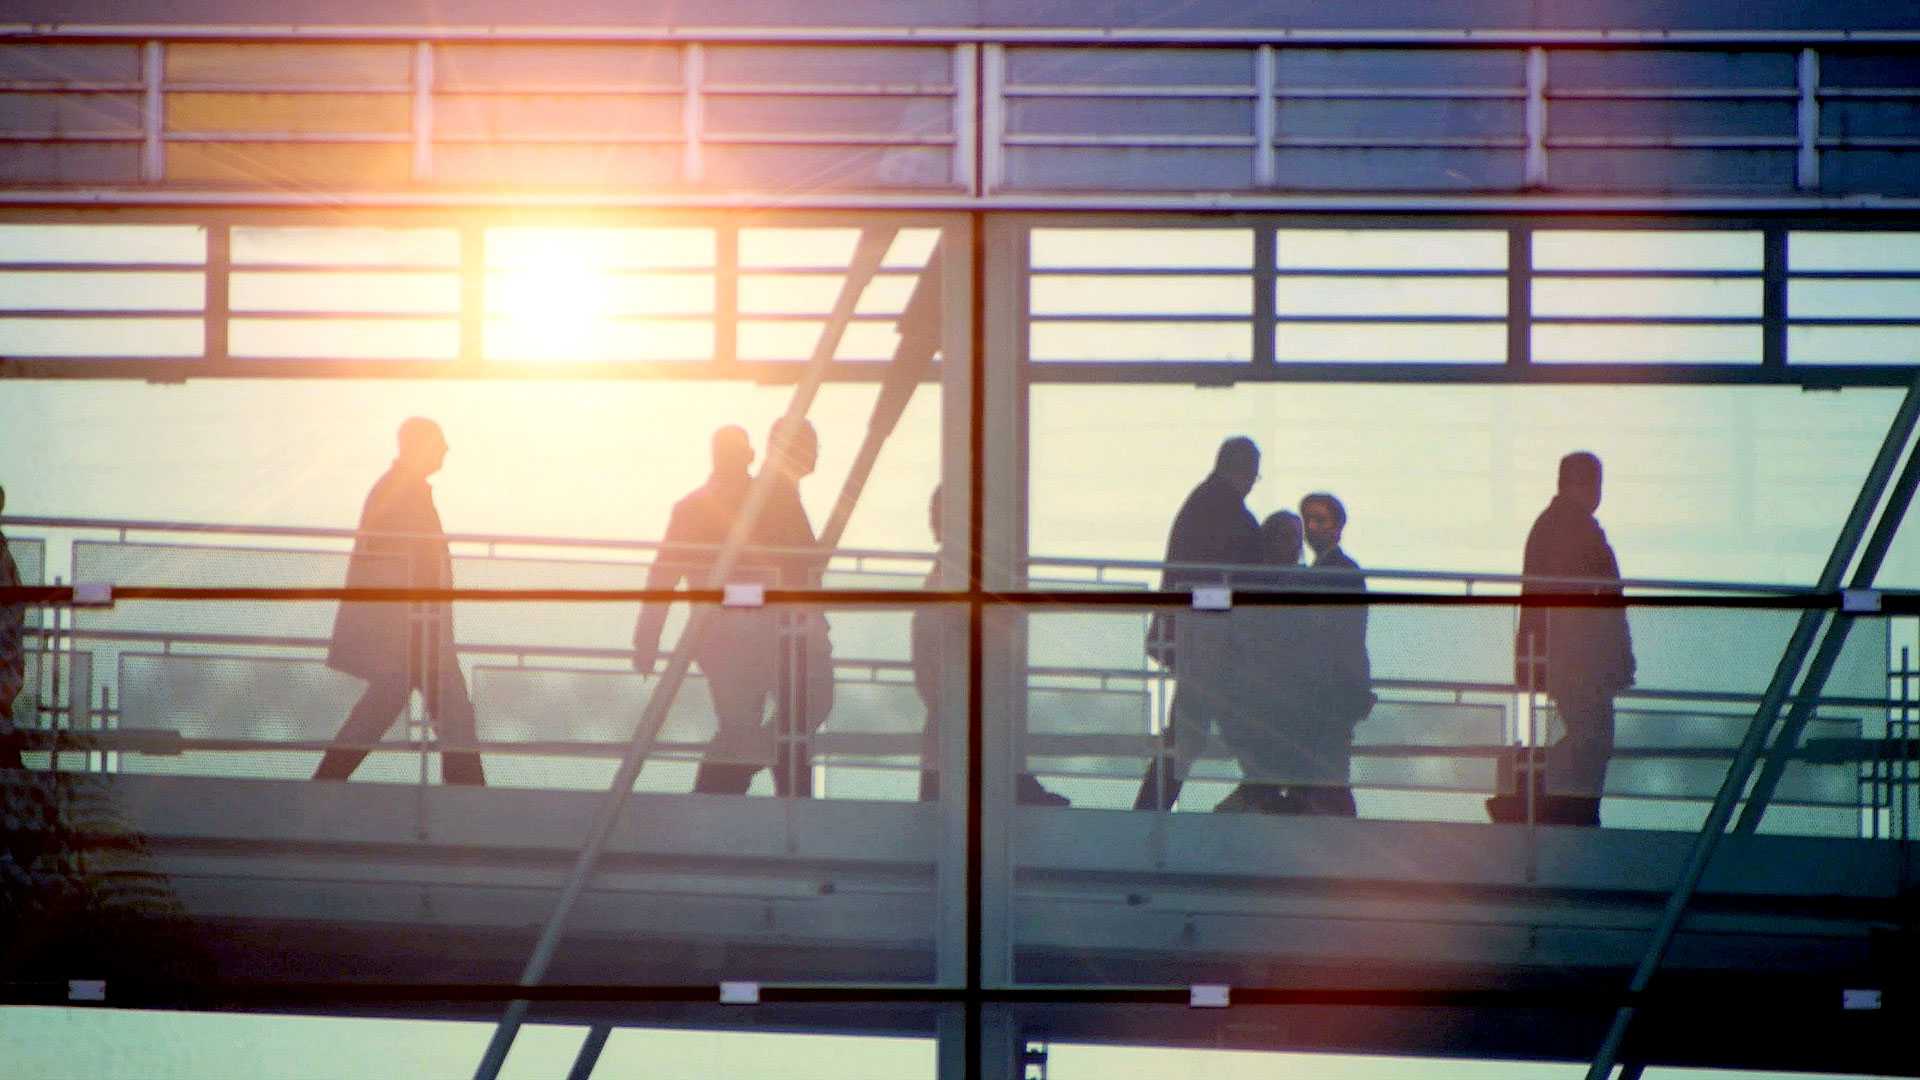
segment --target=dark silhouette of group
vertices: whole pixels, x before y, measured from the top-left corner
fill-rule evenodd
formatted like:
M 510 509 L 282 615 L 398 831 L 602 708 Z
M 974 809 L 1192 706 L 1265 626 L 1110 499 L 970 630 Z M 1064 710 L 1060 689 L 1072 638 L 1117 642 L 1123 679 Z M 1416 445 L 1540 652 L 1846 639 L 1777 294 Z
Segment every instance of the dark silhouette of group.
M 1349 514 L 1339 497 L 1318 491 L 1258 522 L 1245 504 L 1260 474 L 1260 451 L 1250 438 L 1223 441 L 1212 468 L 1179 507 L 1168 536 L 1162 590 L 1185 591 L 1206 587 L 1328 593 L 1327 603 L 1245 604 L 1230 612 L 1162 611 L 1149 624 L 1147 652 L 1177 680 L 1162 748 L 1142 778 L 1134 808 L 1169 810 L 1215 731 L 1241 766 L 1242 780 L 1215 811 L 1355 817 L 1350 771 L 1354 730 L 1375 705 L 1368 651 L 1364 572 L 1342 547 Z M 776 794 L 808 798 L 813 790 L 810 738 L 833 708 L 834 686 L 829 625 L 818 611 L 779 605 L 728 611 L 710 622 L 692 657 L 708 680 L 717 731 L 692 785 L 697 793 L 745 794 L 758 770 L 771 767 Z M 1596 826 L 1614 729 L 1613 698 L 1634 680 L 1634 659 L 1624 609 L 1602 606 L 1523 607 L 1516 644 L 1517 684 L 1551 698 L 1566 734 L 1544 752 L 1544 788 L 1497 793 L 1487 806 L 1495 821 L 1519 820 L 1538 795 L 1536 821 Z M 315 779 L 346 780 L 417 690 L 434 722 L 448 784 L 484 784 L 472 706 L 455 654 L 450 604 L 417 600 L 341 604 L 326 662 L 368 683 L 315 772 Z M 397 458 L 367 496 L 346 577 L 349 588 L 444 589 L 452 587 L 451 557 L 428 480 L 443 464 L 449 447 L 437 423 L 416 417 L 400 425 Z M 802 589 L 818 586 L 828 558 L 802 504 L 798 485 L 818 464 L 818 435 L 807 421 L 783 418 L 770 431 L 765 498 L 730 580 Z M 1619 565 L 1597 520 L 1602 474 L 1598 457 L 1579 451 L 1561 460 L 1558 493 L 1528 534 L 1523 574 L 1574 582 L 1523 585 L 1523 595 L 1554 591 L 1619 596 Z M 664 591 L 707 581 L 748 500 L 755 454 L 745 429 L 729 425 L 714 432 L 709 480 L 675 504 L 647 587 Z M 921 609 L 913 617 L 910 637 L 916 688 L 927 714 L 921 799 L 939 796 L 933 744 L 941 723 L 941 657 L 951 650 L 955 613 Z M 657 664 L 668 604 L 643 604 L 633 637 L 634 669 L 649 674 Z M 11 702 L 18 652 L 0 618 L 0 708 Z M 1024 804 L 1064 806 L 1068 801 L 1022 771 L 1015 792 Z M 934 538 L 943 541 L 937 488 L 928 509 Z M 0 544 L 0 583 L 13 568 Z

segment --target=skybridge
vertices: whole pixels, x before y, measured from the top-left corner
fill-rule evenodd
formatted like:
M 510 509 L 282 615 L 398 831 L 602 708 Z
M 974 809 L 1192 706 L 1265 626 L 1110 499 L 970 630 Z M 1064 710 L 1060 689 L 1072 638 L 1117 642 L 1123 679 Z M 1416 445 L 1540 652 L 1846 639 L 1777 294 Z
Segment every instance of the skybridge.
M 9 1001 L 487 1021 L 496 1033 L 476 1075 L 495 1076 L 523 1026 L 588 1024 L 574 1076 L 589 1076 L 612 1030 L 649 1027 L 886 1035 L 930 1040 L 940 1076 L 1044 1076 L 1047 1046 L 1196 1047 L 1584 1063 L 1596 1077 L 1682 1066 L 1912 1075 L 1920 549 L 1904 526 L 1920 474 L 1920 17 L 1846 0 L 1788 9 L 1677 0 L 1619 11 L 1498 2 L 1438 13 L 1396 4 L 1179 5 L 1166 11 L 934 1 L 803 13 L 754 2 L 510 12 L 488 3 L 275 9 L 129 2 L 97 16 L 28 1 L 0 21 L 0 518 L 22 580 L 24 681 L 11 718 L 24 769 L 0 771 L 17 818 Z M 1134 809 L 1143 778 L 1165 765 L 1179 673 L 1157 637 L 1168 616 L 1241 643 L 1327 611 L 1364 612 L 1374 707 L 1352 731 L 1354 817 L 1224 812 L 1247 774 L 1224 734 L 1209 738 L 1171 811 Z M 1217 587 L 1166 588 L 1168 527 L 1227 436 L 1258 444 L 1257 516 L 1335 492 L 1366 590 L 1322 593 L 1250 565 L 1204 565 Z M 1524 610 L 1623 608 L 1639 668 L 1618 698 L 1597 828 L 1555 824 L 1526 781 L 1567 726 L 1514 640 Z M 349 585 L 356 548 L 440 540 L 355 527 L 411 416 L 433 418 L 451 448 L 430 489 L 449 554 L 440 584 Z M 409 700 L 346 784 L 311 778 L 367 683 L 328 665 L 337 618 L 358 609 L 446 641 L 402 658 Z M 1620 582 L 1526 577 L 1520 549 L 1570 450 L 1600 457 Z M 692 550 L 669 531 L 723 424 L 744 429 L 755 475 L 737 527 L 692 555 L 702 572 L 664 589 L 653 572 Z M 789 444 L 778 419 L 809 421 L 819 446 L 795 488 L 817 546 L 778 547 L 753 534 Z M 716 721 L 739 682 L 705 665 L 707 639 L 750 642 L 774 712 L 746 741 Z M 473 704 L 473 745 L 458 743 L 426 688 L 452 677 Z M 761 766 L 745 796 L 696 791 L 704 764 Z M 659 656 L 634 656 L 640 605 L 670 606 Z M 831 691 L 817 731 L 781 729 L 779 715 Z M 484 764 L 485 787 L 447 782 L 460 754 Z M 795 558 L 824 564 L 806 581 L 764 573 Z M 831 639 L 826 686 L 795 689 Z M 1489 798 L 1519 795 L 1518 820 L 1490 821 Z

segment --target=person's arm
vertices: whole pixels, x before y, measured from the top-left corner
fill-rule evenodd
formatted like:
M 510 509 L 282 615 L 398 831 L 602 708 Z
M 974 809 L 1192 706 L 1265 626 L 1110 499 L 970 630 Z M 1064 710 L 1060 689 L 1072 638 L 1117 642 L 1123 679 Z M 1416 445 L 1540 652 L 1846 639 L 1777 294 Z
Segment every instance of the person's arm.
M 689 528 L 684 509 L 676 507 L 672 514 L 658 557 L 649 570 L 645 588 L 664 591 L 676 589 L 682 581 L 691 577 L 693 553 L 675 547 L 688 542 L 685 538 Z M 632 639 L 634 651 L 632 667 L 642 673 L 651 673 L 658 660 L 659 646 L 670 604 L 656 601 L 642 604 Z

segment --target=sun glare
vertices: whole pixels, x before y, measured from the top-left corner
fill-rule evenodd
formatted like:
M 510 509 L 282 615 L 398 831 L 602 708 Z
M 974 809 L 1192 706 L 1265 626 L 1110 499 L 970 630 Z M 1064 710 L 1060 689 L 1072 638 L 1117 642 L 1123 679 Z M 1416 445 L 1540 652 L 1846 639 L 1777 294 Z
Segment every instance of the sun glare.
M 502 359 L 554 362 L 596 362 L 616 359 L 610 269 L 587 258 L 573 245 L 558 242 L 543 250 L 521 252 L 513 265 L 488 273 L 489 352 Z

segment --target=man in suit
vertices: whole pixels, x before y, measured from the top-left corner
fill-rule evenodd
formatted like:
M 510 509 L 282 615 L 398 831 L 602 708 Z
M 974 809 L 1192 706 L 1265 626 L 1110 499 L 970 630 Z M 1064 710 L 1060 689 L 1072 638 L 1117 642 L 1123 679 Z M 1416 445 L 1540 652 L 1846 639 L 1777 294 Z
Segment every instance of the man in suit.
M 718 724 L 712 752 L 696 772 L 694 792 L 745 795 L 755 773 L 768 765 L 770 742 L 775 793 L 803 797 L 812 795 L 812 765 L 807 739 L 831 711 L 833 695 L 831 642 L 825 617 L 807 610 L 724 610 L 711 619 L 695 660 L 707 678 Z M 774 589 L 816 588 L 826 562 L 799 495 L 798 484 L 817 465 L 818 437 L 810 422 L 780 420 L 769 435 L 770 492 L 748 541 L 755 547 L 737 562 L 736 581 L 758 580 Z M 648 577 L 649 589 L 673 589 L 684 579 L 701 585 L 743 507 L 752 481 L 745 472 L 754 455 L 742 429 L 727 426 L 714 434 L 714 476 L 673 508 L 661 558 Z M 636 671 L 651 672 L 656 663 L 668 605 L 643 604 L 634 637 Z M 765 724 L 769 696 L 773 701 L 773 729 Z
M 339 607 L 327 660 L 328 666 L 367 681 L 367 687 L 336 736 L 337 747 L 327 750 L 313 775 L 316 780 L 347 780 L 369 752 L 352 746 L 374 743 L 389 729 L 415 689 L 420 690 L 443 749 L 443 773 L 447 784 L 484 785 L 484 771 L 479 753 L 469 748 L 476 742 L 475 715 L 455 652 L 451 605 L 445 602 L 348 602 Z M 443 465 L 449 447 L 440 426 L 431 420 L 414 416 L 399 426 L 397 459 L 373 487 L 365 502 L 347 572 L 347 588 L 452 588 L 450 551 L 428 481 Z
M 1178 679 L 1168 728 L 1163 737 L 1169 752 L 1150 763 L 1136 796 L 1134 809 L 1171 809 L 1193 762 L 1204 750 L 1210 729 L 1220 725 L 1232 706 L 1233 690 L 1230 654 L 1230 615 L 1157 616 L 1149 626 L 1150 644 L 1172 637 L 1171 653 L 1162 646 L 1156 657 L 1170 664 Z M 1262 562 L 1260 526 L 1244 503 L 1259 476 L 1260 452 L 1252 440 L 1240 435 L 1222 442 L 1212 471 L 1187 495 L 1170 528 L 1161 589 L 1167 591 L 1230 583 L 1226 572 L 1177 564 L 1224 564 L 1245 566 Z
M 1616 607 L 1522 608 L 1516 639 L 1516 682 L 1527 690 L 1544 690 L 1556 706 L 1565 734 L 1546 751 L 1546 791 L 1537 808 L 1537 820 L 1549 824 L 1597 826 L 1605 773 L 1614 742 L 1614 696 L 1634 682 L 1636 665 L 1625 608 Z M 1582 451 L 1568 454 L 1560 460 L 1557 493 L 1530 529 L 1523 556 L 1524 577 L 1582 579 L 1582 584 L 1527 581 L 1521 594 L 1572 593 L 1617 597 L 1622 594 L 1618 561 L 1595 514 L 1601 502 L 1603 471 L 1597 455 Z M 1487 803 L 1494 821 L 1517 821 L 1524 815 L 1525 789 L 1514 795 L 1497 795 Z
M 1368 715 L 1376 699 L 1371 690 L 1370 660 L 1367 648 L 1368 607 L 1362 602 L 1335 603 L 1314 611 L 1314 632 L 1306 644 L 1314 659 L 1304 667 L 1309 677 L 1298 737 L 1312 763 L 1313 783 L 1289 783 L 1285 812 L 1346 817 L 1357 816 L 1349 779 L 1353 729 Z M 1341 547 L 1348 515 L 1342 501 L 1330 493 L 1318 492 L 1305 496 L 1298 504 L 1306 543 L 1314 555 L 1312 570 L 1303 577 L 1318 591 L 1356 596 L 1367 591 L 1361 568 Z

